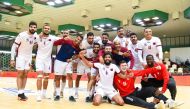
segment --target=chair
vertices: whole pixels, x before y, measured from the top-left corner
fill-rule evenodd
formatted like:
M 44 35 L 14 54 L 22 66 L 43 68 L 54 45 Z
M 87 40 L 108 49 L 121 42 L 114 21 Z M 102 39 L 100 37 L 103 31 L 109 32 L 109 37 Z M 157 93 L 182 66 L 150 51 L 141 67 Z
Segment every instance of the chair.
M 177 70 L 177 65 L 175 64 L 173 64 L 172 67 L 174 70 Z
M 183 76 L 183 68 L 178 68 L 177 73 L 178 74 L 182 74 Z
M 170 73 L 173 74 L 175 73 L 174 67 L 173 69 L 172 66 L 169 70 Z

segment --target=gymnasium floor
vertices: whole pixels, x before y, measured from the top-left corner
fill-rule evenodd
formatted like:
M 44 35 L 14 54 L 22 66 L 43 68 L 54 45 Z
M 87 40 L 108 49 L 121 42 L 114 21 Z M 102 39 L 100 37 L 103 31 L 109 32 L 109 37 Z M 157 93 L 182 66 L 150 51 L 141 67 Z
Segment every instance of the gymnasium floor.
M 27 82 L 26 88 L 27 94 L 29 98 L 26 102 L 17 100 L 16 83 L 16 78 L 14 77 L 0 77 L 0 108 L 3 109 L 32 109 L 30 108 L 37 109 L 43 109 L 41 108 L 48 109 L 91 109 L 125 109 L 142 109 L 137 107 L 129 105 L 119 106 L 112 104 L 107 103 L 103 103 L 99 106 L 98 107 L 94 106 L 90 103 L 85 103 L 84 98 L 85 100 L 85 93 L 84 93 L 86 89 L 86 81 L 82 81 L 81 83 L 81 87 L 79 90 L 79 99 L 77 99 L 77 102 L 69 102 L 68 99 L 68 90 L 66 85 L 66 87 L 64 95 L 64 98 L 59 101 L 54 101 L 53 98 L 53 81 L 51 78 L 49 82 L 48 92 L 47 92 L 49 97 L 51 97 L 51 99 L 46 99 L 41 101 L 43 102 L 36 102 L 35 96 L 36 86 L 36 79 L 34 78 L 29 78 Z M 179 86 L 177 87 L 178 89 L 177 100 L 179 101 L 183 101 L 186 103 L 185 104 L 177 108 L 180 109 L 189 109 L 190 107 L 190 87 L 188 86 Z M 169 96 L 168 91 L 166 93 L 167 96 Z

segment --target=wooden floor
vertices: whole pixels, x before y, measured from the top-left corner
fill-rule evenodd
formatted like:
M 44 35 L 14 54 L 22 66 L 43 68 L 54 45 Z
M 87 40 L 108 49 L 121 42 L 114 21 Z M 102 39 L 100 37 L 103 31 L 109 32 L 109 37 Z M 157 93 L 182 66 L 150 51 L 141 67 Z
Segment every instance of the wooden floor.
M 69 102 L 68 99 L 68 90 L 66 85 L 66 92 L 63 94 L 65 95 L 64 98 L 59 101 L 54 101 L 53 98 L 53 82 L 51 79 L 49 82 L 48 92 L 48 96 L 52 98 L 50 99 L 46 99 L 41 102 L 36 102 L 35 94 L 36 88 L 36 79 L 28 79 L 26 88 L 27 92 L 29 98 L 28 101 L 19 101 L 17 100 L 16 85 L 16 78 L 2 77 L 0 77 L 0 109 L 125 109 L 141 109 L 141 108 L 129 105 L 119 106 L 112 104 L 107 103 L 103 103 L 99 106 L 98 107 L 94 106 L 90 103 L 85 103 L 85 93 L 84 93 L 86 89 L 86 81 L 82 81 L 81 83 L 81 87 L 79 90 L 79 99 L 77 99 L 77 102 Z M 177 101 L 183 101 L 186 103 L 185 104 L 177 108 L 180 109 L 189 109 L 190 107 L 190 87 L 188 86 L 178 86 Z M 170 97 L 168 92 L 167 90 L 166 94 L 169 98 Z

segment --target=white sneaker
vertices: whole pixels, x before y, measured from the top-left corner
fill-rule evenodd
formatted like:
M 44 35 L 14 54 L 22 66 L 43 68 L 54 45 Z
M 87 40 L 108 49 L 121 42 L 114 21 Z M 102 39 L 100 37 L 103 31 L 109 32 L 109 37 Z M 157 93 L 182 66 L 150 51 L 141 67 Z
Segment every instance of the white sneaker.
M 36 98 L 37 102 L 41 102 L 42 100 L 41 96 L 38 95 Z
M 161 103 L 156 104 L 155 107 L 157 109 L 165 109 L 165 105 L 162 99 L 160 102 Z
M 47 95 L 42 94 L 42 99 L 50 99 L 52 98 L 45 96 Z
M 171 109 L 175 108 L 182 105 L 183 104 L 185 103 L 183 102 L 177 102 L 173 100 L 169 100 L 169 102 L 167 102 L 167 107 Z
M 76 92 L 74 96 L 75 99 L 78 99 L 79 96 L 77 92 Z

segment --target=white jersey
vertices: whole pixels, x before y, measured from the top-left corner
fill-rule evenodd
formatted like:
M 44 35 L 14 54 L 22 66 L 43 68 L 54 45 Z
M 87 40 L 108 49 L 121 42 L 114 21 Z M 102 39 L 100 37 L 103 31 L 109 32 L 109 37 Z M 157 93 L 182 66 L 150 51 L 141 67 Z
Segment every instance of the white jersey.
M 44 59 L 51 58 L 51 55 L 54 42 L 59 39 L 59 38 L 55 36 L 50 35 L 47 37 L 38 38 L 37 41 L 38 46 L 37 57 L 36 58 Z
M 141 62 L 142 63 L 146 64 L 146 56 L 150 54 L 153 55 L 155 61 L 158 62 L 163 59 L 163 55 L 161 43 L 160 39 L 157 37 L 153 37 L 149 40 L 147 40 L 144 38 L 142 39 L 138 45 L 138 55 Z
M 80 49 L 88 49 L 93 48 L 93 44 L 90 44 L 86 41 L 88 40 L 83 40 L 81 44 L 80 45 Z
M 33 46 L 36 42 L 36 40 L 38 37 L 38 36 L 35 32 L 33 35 L 29 35 L 27 31 L 23 31 L 25 32 L 21 32 L 16 38 L 14 43 L 18 45 L 18 47 L 17 56 L 21 56 L 27 58 L 32 58 L 32 54 Z M 10 56 L 13 57 L 14 59 L 14 56 Z M 15 51 L 10 51 L 13 52 Z
M 128 45 L 128 50 L 130 50 L 131 51 L 134 58 L 134 65 L 132 69 L 135 70 L 139 70 L 143 69 L 143 67 L 141 63 L 140 62 L 138 55 L 138 46 L 136 45 L 138 45 L 139 41 L 137 41 L 137 44 L 133 44 L 132 43 L 131 41 Z
M 116 36 L 114 40 L 113 41 L 113 42 L 118 41 L 119 41 L 122 47 L 126 47 L 127 42 L 128 42 L 126 37 L 121 38 L 118 36 Z
M 114 75 L 115 73 L 119 73 L 120 71 L 118 67 L 114 64 L 109 64 L 111 65 L 107 66 L 104 64 L 98 63 L 94 63 L 93 67 L 94 65 L 94 69 L 95 68 L 99 71 L 100 79 L 97 84 L 97 85 L 106 89 L 109 89 L 113 87 L 113 81 Z

